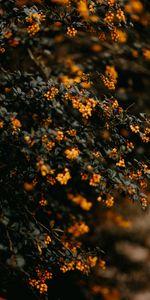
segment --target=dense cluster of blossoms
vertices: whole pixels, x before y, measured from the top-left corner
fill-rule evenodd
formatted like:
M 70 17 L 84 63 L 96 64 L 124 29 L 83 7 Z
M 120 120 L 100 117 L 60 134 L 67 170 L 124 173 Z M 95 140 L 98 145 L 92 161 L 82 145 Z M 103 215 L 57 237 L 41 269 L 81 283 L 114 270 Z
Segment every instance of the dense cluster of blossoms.
M 105 75 L 102 75 L 102 79 L 104 83 L 104 84 L 108 89 L 113 90 L 114 90 L 117 83 L 117 79 L 118 75 L 116 71 L 113 66 L 106 66 L 106 68 Z
M 134 201 L 139 201 L 145 210 L 148 203 L 147 194 L 150 171 L 146 157 L 141 157 L 140 149 L 149 142 L 150 120 L 143 114 L 137 116 L 130 113 L 126 90 L 132 95 L 134 81 L 130 71 L 126 82 L 126 75 L 122 75 L 128 67 L 124 57 L 131 57 L 131 64 L 139 55 L 141 64 L 138 65 L 138 69 L 145 74 L 141 66 L 146 66 L 150 56 L 147 44 L 143 42 L 142 46 L 136 46 L 134 42 L 139 33 L 137 33 L 131 47 L 126 47 L 126 42 L 131 39 L 130 30 L 128 35 L 128 19 L 139 23 L 145 28 L 149 22 L 150 18 L 141 2 L 133 0 L 121 5 L 118 0 L 98 0 L 94 1 L 58 0 L 46 1 L 13 0 L 9 1 L 1 1 L 1 28 L 0 47 L 1 63 L 0 129 L 1 144 L 0 155 L 1 183 L 0 216 L 0 227 L 2 234 L 0 238 L 0 251 L 2 271 L 10 276 L 16 272 L 22 272 L 27 283 L 44 297 L 48 290 L 48 281 L 70 270 L 79 271 L 87 274 L 93 266 L 105 269 L 105 261 L 100 258 L 100 252 L 99 247 L 87 253 L 83 237 L 90 236 L 90 231 L 94 230 L 93 220 L 95 211 L 104 207 L 110 208 L 116 203 L 118 198 L 128 197 Z M 116 223 L 123 227 L 128 225 L 122 218 L 118 216 Z M 127 106 L 123 104 L 124 96 L 127 101 Z M 7 290 L 4 282 L 3 293 Z M 147 86 L 147 82 L 143 80 L 143 85 Z M 122 87 L 120 77 L 124 82 Z M 135 98 L 138 102 L 138 94 Z

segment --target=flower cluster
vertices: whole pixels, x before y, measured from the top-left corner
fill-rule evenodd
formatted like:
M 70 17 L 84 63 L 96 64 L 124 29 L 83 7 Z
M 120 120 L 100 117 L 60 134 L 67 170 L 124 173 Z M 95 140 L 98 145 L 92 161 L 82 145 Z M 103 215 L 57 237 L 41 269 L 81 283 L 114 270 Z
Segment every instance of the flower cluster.
M 91 98 L 81 97 L 81 98 L 76 96 L 72 96 L 72 95 L 67 93 L 65 96 L 66 99 L 71 101 L 72 103 L 73 108 L 77 109 L 82 115 L 83 118 L 88 119 L 92 114 L 94 108 L 96 107 L 97 103 L 93 98 Z
M 29 9 L 29 14 L 26 16 L 25 21 L 26 21 L 28 25 L 29 24 L 27 28 L 27 31 L 28 33 L 31 37 L 37 34 L 40 30 L 40 26 L 41 22 L 45 21 L 46 17 L 42 12 L 36 12 L 36 11 L 32 13 L 32 11 L 31 13 Z
M 48 289 L 48 285 L 44 282 L 51 279 L 52 279 L 52 273 L 46 270 L 47 271 L 42 272 L 38 269 L 37 268 L 36 273 L 37 279 L 31 279 L 30 277 L 29 281 L 29 285 L 30 285 L 40 291 L 38 292 L 41 294 L 46 293 Z
M 66 167 L 63 172 L 64 173 L 58 173 L 56 177 L 57 181 L 62 185 L 66 185 L 67 184 L 69 179 L 71 179 L 71 176 L 69 171 Z
M 64 273 L 65 273 L 72 270 L 77 270 L 81 272 L 86 274 L 89 273 L 90 268 L 94 268 L 96 266 L 98 259 L 98 257 L 96 256 L 88 256 L 83 263 L 81 260 L 74 261 L 68 262 L 67 262 L 63 265 L 60 267 L 60 270 Z
M 55 97 L 58 93 L 58 89 L 55 87 L 51 87 L 50 90 L 47 91 L 44 95 L 45 98 L 46 96 L 47 100 L 51 100 L 55 98 Z
M 86 198 L 79 194 L 75 196 L 72 194 L 68 194 L 67 197 L 68 195 L 68 199 L 79 205 L 82 209 L 87 211 L 91 209 L 92 205 L 92 203 L 86 199 Z
M 106 66 L 105 75 L 102 75 L 101 77 L 104 84 L 108 89 L 113 90 L 115 89 L 117 83 L 117 79 L 118 75 L 114 67 L 112 66 Z
M 77 160 L 75 159 L 79 156 L 80 152 L 78 148 L 73 148 L 69 149 L 66 149 L 65 152 L 66 157 L 71 160 Z
M 68 27 L 67 30 L 67 35 L 71 37 L 75 37 L 77 33 L 77 30 L 73 27 Z
M 71 234 L 72 234 L 76 237 L 77 237 L 86 233 L 89 232 L 89 227 L 83 222 L 79 222 L 81 223 L 76 223 L 72 225 L 68 228 L 68 232 Z

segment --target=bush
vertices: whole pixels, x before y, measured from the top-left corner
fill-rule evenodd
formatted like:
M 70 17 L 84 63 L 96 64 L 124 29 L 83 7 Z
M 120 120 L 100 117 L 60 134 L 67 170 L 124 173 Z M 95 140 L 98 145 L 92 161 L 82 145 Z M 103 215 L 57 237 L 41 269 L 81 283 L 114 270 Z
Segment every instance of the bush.
M 1 179 L 0 222 L 1 234 L 0 239 L 1 293 L 7 297 L 8 283 L 18 277 L 30 287 L 39 299 L 46 299 L 49 280 L 69 271 L 79 271 L 84 274 L 88 274 L 91 268 L 97 265 L 103 269 L 105 265 L 100 247 L 93 247 L 88 241 L 94 230 L 94 211 L 112 207 L 120 199 L 124 199 L 126 195 L 133 201 L 139 202 L 145 210 L 148 201 L 146 195 L 150 173 L 147 157 L 147 146 L 150 130 L 148 117 L 141 113 L 141 95 L 147 101 L 150 51 L 147 47 L 146 33 L 149 27 L 148 1 L 122 1 L 108 0 L 86 1 L 64 0 L 42 1 L 13 0 L 1 2 L 1 87 L 0 129 L 1 139 L 0 159 Z M 132 105 L 136 101 L 135 114 L 131 113 Z M 140 79 L 141 86 L 136 82 Z M 143 154 L 142 159 L 140 149 Z

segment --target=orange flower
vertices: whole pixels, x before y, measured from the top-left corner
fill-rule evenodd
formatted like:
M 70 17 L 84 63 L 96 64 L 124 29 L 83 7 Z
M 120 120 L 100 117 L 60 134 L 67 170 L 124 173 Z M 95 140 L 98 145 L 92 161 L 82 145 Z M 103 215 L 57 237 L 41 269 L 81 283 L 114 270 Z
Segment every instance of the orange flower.
M 73 27 L 67 27 L 67 35 L 69 35 L 71 37 L 75 37 L 77 33 L 77 30 Z
M 50 88 L 44 95 L 44 97 L 48 98 L 46 99 L 49 100 L 53 100 L 58 93 L 58 89 L 57 88 L 53 86 L 53 87 Z
M 66 168 L 65 168 L 63 173 L 58 173 L 56 178 L 58 182 L 62 185 L 66 185 L 67 184 L 69 179 L 71 179 L 71 176 L 69 170 Z
M 76 237 L 77 237 L 86 233 L 89 232 L 89 227 L 83 222 L 78 222 L 80 223 L 76 223 L 68 228 L 68 232 L 72 234 Z
M 80 15 L 85 18 L 88 18 L 89 14 L 88 6 L 87 5 L 87 1 L 85 0 L 79 0 L 78 5 L 78 10 Z
M 14 128 L 15 129 L 21 128 L 21 126 L 22 126 L 20 121 L 16 118 L 13 118 L 11 121 Z
M 137 133 L 138 133 L 140 129 L 138 125 L 130 125 L 130 128 L 132 132 Z
M 27 29 L 28 34 L 31 36 L 33 36 L 40 31 L 40 27 L 39 24 L 35 23 L 33 23 L 33 24 L 28 26 Z
M 108 195 L 106 199 L 105 203 L 107 207 L 112 207 L 114 204 L 114 197 L 110 195 Z
M 77 196 L 71 195 L 73 194 L 68 194 L 68 199 L 72 200 L 73 202 L 79 205 L 82 209 L 87 211 L 91 209 L 92 205 L 92 203 L 88 201 L 87 200 L 86 198 L 79 194 Z
M 98 183 L 100 183 L 101 177 L 101 175 L 96 173 L 94 173 L 90 179 L 89 185 L 93 186 L 97 186 Z
M 123 167 L 125 167 L 125 163 L 124 159 L 120 159 L 119 162 L 116 163 L 116 166 Z
M 114 67 L 112 66 L 106 66 L 105 75 L 102 75 L 101 77 L 104 84 L 108 89 L 113 90 L 114 90 L 117 83 L 118 74 Z
M 72 147 L 74 148 L 68 149 L 67 148 L 64 152 L 67 158 L 71 160 L 77 160 L 75 159 L 79 156 L 80 152 L 78 148 Z

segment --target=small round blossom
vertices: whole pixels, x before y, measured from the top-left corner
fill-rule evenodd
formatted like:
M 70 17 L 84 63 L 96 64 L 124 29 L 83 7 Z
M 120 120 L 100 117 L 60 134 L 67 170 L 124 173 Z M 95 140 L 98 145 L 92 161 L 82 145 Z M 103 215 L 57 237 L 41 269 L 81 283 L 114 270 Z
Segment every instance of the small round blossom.
M 2 129 L 4 125 L 4 123 L 1 119 L 0 121 L 0 129 Z
M 125 11 L 128 13 L 134 14 L 135 13 L 140 14 L 142 13 L 144 8 L 142 2 L 139 0 L 131 0 L 130 2 L 125 5 Z
M 78 3 L 78 11 L 80 15 L 84 18 L 88 18 L 89 16 L 89 12 L 88 8 L 87 1 L 83 0 L 79 0 Z
M 119 104 L 117 100 L 115 99 L 113 99 L 112 104 L 113 109 L 117 109 L 119 106 Z
M 143 54 L 145 58 L 145 59 L 150 60 L 150 49 L 143 49 Z
M 150 170 L 148 166 L 149 165 L 144 164 L 143 166 L 143 170 L 145 174 L 150 174 Z
M 68 131 L 67 129 L 67 134 L 73 137 L 76 136 L 77 132 L 75 129 L 69 129 Z
M 140 180 L 139 181 L 140 185 L 142 189 L 145 189 L 147 186 L 148 185 L 146 181 L 142 179 Z
M 62 141 L 64 137 L 64 133 L 60 130 L 59 129 L 56 133 L 56 140 L 58 141 Z
M 91 254 L 88 258 L 88 264 L 89 264 L 91 268 L 95 267 L 96 263 L 97 263 L 98 257 L 96 256 L 91 256 Z
M 49 235 L 45 235 L 44 240 L 45 245 L 49 245 L 52 241 L 51 237 Z
M 133 133 L 138 133 L 140 131 L 140 127 L 137 125 L 132 125 L 131 123 L 130 128 Z
M 107 0 L 108 5 L 110 6 L 114 6 L 116 2 L 116 0 Z
M 142 208 L 145 209 L 146 209 L 148 205 L 148 201 L 147 198 L 143 197 L 142 196 L 140 200 Z
M 81 180 L 88 180 L 88 175 L 84 173 L 79 174 L 81 175 Z
M 104 270 L 106 269 L 106 261 L 102 260 L 100 260 L 99 263 L 99 267 Z
M 46 142 L 46 147 L 48 151 L 51 151 L 55 146 L 55 142 L 51 141 L 50 140 L 47 144 Z
M 55 185 L 56 183 L 56 179 L 48 174 L 46 177 L 47 181 L 47 183 L 51 185 Z
M 49 203 L 48 202 L 45 198 L 41 198 L 39 202 L 39 203 L 41 206 L 45 206 Z
M 49 172 L 50 169 L 48 165 L 44 164 L 44 161 L 43 160 L 39 160 L 37 163 L 37 167 L 39 171 L 40 171 L 42 176 L 46 176 Z
M 101 196 L 98 196 L 96 200 L 99 202 L 102 202 L 103 201 Z
M 126 43 L 128 38 L 127 33 L 119 29 L 117 29 L 118 38 L 118 42 L 121 43 Z
M 89 5 L 89 10 L 92 14 L 95 10 L 95 6 L 94 2 L 90 2 L 92 3 Z
M 134 149 L 134 144 L 131 142 L 127 141 L 127 142 L 126 146 L 128 150 L 130 150 Z
M 111 158 L 117 158 L 118 154 L 118 152 L 117 148 L 114 148 L 108 152 L 108 156 Z
M 36 179 L 35 181 L 34 179 L 33 181 L 29 183 L 30 182 L 26 182 L 23 184 L 23 188 L 27 191 L 30 191 L 34 189 L 37 183 Z
M 98 39 L 101 41 L 105 41 L 106 39 L 106 34 L 103 32 L 102 32 L 98 35 Z
M 101 175 L 96 173 L 92 174 L 92 175 L 90 179 L 89 185 L 93 186 L 97 186 L 98 182 L 99 184 L 101 180 Z
M 22 126 L 20 121 L 16 118 L 12 118 L 11 123 L 12 121 L 12 125 L 15 130 L 21 128 L 21 126 Z
M 145 134 L 149 134 L 150 132 L 150 127 L 146 127 L 144 131 Z
M 120 159 L 119 162 L 116 163 L 116 166 L 121 167 L 125 167 L 125 160 L 124 159 Z
M 140 134 L 142 141 L 146 143 L 150 142 L 150 137 L 145 134 Z
M 3 54 L 5 52 L 5 48 L 4 47 L 0 47 L 0 54 Z
M 6 39 L 10 39 L 12 36 L 13 35 L 11 31 L 5 31 L 3 34 Z

